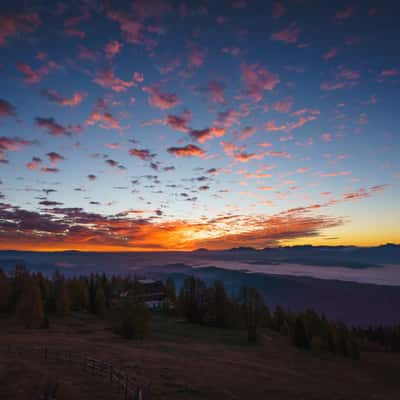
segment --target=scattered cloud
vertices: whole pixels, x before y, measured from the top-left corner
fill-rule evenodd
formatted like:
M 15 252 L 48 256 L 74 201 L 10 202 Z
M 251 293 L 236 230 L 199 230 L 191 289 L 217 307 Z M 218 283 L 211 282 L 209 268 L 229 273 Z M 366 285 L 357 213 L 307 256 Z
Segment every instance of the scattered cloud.
M 257 64 L 251 64 L 241 63 L 242 80 L 245 85 L 245 90 L 246 94 L 250 96 L 256 102 L 262 101 L 263 96 L 263 92 L 267 90 L 272 91 L 280 82 L 279 75 L 272 73 L 267 69 L 263 68 Z
M 192 144 L 188 144 L 188 145 L 181 147 L 171 147 L 167 149 L 168 153 L 169 153 L 176 156 L 177 157 L 183 157 L 192 156 L 196 157 L 203 158 L 206 156 L 206 152 L 204 150 L 197 146 Z
M 298 42 L 298 39 L 300 34 L 302 30 L 295 24 L 297 23 L 293 23 L 289 25 L 289 26 L 282 30 L 271 34 L 271 39 L 275 41 L 279 41 L 283 42 L 287 44 L 294 44 Z
M 141 89 L 149 94 L 148 101 L 151 106 L 163 110 L 167 110 L 175 107 L 181 103 L 177 95 L 173 93 L 165 93 L 161 92 L 159 88 L 154 86 L 152 87 L 144 87 Z
M 67 98 L 60 95 L 57 91 L 53 90 L 42 90 L 42 94 L 50 101 L 58 104 L 62 106 L 65 106 L 74 107 L 80 104 L 84 99 L 87 95 L 87 93 L 82 91 L 82 92 L 76 91 L 78 92 L 74 92 L 71 98 Z
M 16 116 L 16 110 L 15 106 L 6 100 L 0 98 L 0 117 L 7 117 Z

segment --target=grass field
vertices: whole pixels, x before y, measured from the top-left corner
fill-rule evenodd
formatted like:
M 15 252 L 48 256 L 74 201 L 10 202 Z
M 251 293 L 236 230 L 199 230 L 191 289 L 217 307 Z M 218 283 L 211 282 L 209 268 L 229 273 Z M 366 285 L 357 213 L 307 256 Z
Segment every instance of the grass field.
M 397 374 L 400 369 L 400 356 L 391 354 L 363 353 L 361 362 L 329 356 L 318 356 L 297 350 L 286 343 L 283 337 L 266 335 L 259 345 L 247 345 L 245 332 L 196 326 L 168 317 L 155 315 L 152 322 L 152 335 L 143 341 L 127 341 L 115 336 L 106 323 L 86 314 L 76 314 L 67 319 L 53 322 L 50 330 L 26 330 L 11 320 L 0 320 L 0 345 L 40 345 L 89 354 L 97 358 L 111 361 L 137 378 L 139 383 L 151 383 L 152 399 L 284 399 L 331 400 L 399 399 L 400 381 Z M 31 399 L 31 393 L 47 381 L 59 380 L 59 399 L 97 400 L 118 398 L 109 384 L 65 365 L 53 365 L 36 359 L 12 358 L 0 354 L 0 399 Z

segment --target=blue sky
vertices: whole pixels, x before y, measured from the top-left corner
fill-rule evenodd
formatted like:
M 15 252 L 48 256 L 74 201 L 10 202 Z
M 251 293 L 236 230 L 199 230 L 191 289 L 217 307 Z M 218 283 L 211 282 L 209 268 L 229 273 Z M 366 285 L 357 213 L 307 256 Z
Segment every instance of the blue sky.
M 396 105 L 399 101 L 400 64 L 398 16 L 399 8 L 395 1 L 239 1 L 217 2 L 134 1 L 120 2 L 83 1 L 59 3 L 37 1 L 28 6 L 22 2 L 2 2 L 0 9 L 0 149 L 1 205 L 0 248 L 68 248 L 132 250 L 139 249 L 190 249 L 198 247 L 226 248 L 237 244 L 259 246 L 300 243 L 369 245 L 398 240 L 399 210 L 395 200 L 399 195 L 399 118 Z

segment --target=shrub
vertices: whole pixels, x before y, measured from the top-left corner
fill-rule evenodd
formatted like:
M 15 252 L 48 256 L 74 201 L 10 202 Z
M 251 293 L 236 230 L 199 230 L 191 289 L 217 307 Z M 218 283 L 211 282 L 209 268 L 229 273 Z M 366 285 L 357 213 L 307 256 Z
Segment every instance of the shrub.
M 138 303 L 139 304 L 125 303 L 112 310 L 112 314 L 111 321 L 114 332 L 126 339 L 142 339 L 148 335 L 151 317 L 151 314 L 144 304 Z

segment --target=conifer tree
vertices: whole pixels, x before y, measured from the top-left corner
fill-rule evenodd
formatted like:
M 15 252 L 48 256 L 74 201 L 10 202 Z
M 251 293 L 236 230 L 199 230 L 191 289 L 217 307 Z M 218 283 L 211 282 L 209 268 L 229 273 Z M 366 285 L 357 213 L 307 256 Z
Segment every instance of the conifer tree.
M 306 331 L 303 321 L 302 317 L 299 314 L 296 319 L 294 324 L 292 336 L 292 342 L 294 346 L 305 349 L 308 349 L 310 345 L 309 342 Z
M 101 287 L 97 289 L 95 301 L 95 311 L 98 316 L 102 318 L 104 317 L 106 310 L 106 299 L 103 288 Z

